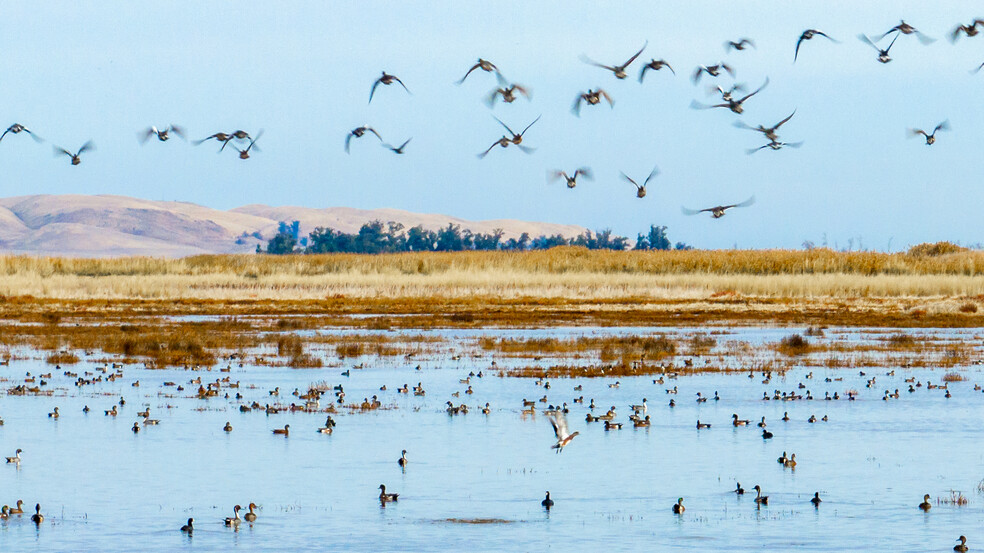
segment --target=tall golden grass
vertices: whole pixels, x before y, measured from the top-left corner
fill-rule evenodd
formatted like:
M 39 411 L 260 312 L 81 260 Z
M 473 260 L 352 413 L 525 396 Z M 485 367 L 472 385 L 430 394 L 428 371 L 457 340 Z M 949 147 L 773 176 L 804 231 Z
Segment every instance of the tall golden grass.
M 625 252 L 592 251 L 572 246 L 543 251 L 503 252 L 410 253 L 381 255 L 213 255 L 174 259 L 142 258 L 93 259 L 16 256 L 0 256 L 0 295 L 69 299 L 322 299 L 334 296 L 378 298 L 434 297 L 561 298 L 592 299 L 648 298 L 698 299 L 728 293 L 772 297 L 831 297 L 984 296 L 984 251 L 951 251 L 940 247 L 915 249 L 913 253 L 837 252 L 821 248 L 808 251 L 772 250 Z

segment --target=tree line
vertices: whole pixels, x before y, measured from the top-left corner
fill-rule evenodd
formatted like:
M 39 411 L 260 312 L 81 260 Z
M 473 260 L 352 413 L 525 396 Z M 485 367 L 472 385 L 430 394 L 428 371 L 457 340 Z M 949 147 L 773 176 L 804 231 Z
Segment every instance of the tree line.
M 527 232 L 516 238 L 503 239 L 504 231 L 495 228 L 491 233 L 476 233 L 451 223 L 435 232 L 420 225 L 407 229 L 400 223 L 375 221 L 364 223 L 357 233 L 345 233 L 331 228 L 317 227 L 306 237 L 300 237 L 300 221 L 280 222 L 277 234 L 267 242 L 265 251 L 258 244 L 256 252 L 278 255 L 304 253 L 314 254 L 335 253 L 352 253 L 369 254 L 430 251 L 436 252 L 457 251 L 516 251 L 541 250 L 559 246 L 580 246 L 588 249 L 627 250 L 631 244 L 626 237 L 616 235 L 609 229 L 592 232 L 588 230 L 577 236 L 570 238 L 559 235 L 531 237 Z M 693 249 L 681 241 L 672 246 L 664 226 L 651 225 L 647 234 L 639 233 L 632 249 L 646 250 Z

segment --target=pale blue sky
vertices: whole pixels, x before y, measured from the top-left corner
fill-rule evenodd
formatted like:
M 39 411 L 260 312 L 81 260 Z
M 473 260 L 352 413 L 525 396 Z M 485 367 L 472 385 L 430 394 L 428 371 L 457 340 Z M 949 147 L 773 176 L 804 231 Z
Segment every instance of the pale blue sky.
M 22 135 L 0 142 L 1 195 L 99 193 L 188 201 L 224 209 L 251 203 L 312 206 L 390 207 L 477 219 L 510 218 L 580 224 L 633 237 L 652 223 L 668 225 L 670 237 L 704 247 L 798 247 L 806 239 L 844 246 L 860 236 L 865 247 L 881 249 L 934 240 L 981 242 L 979 154 L 984 122 L 980 101 L 984 75 L 968 73 L 984 60 L 984 36 L 946 41 L 954 26 L 984 15 L 973 2 L 730 2 L 163 2 L 23 2 L 5 4 L 0 42 L 0 124 L 23 123 L 49 141 L 73 151 L 90 138 L 98 147 L 77 168 Z M 737 80 L 755 88 L 768 76 L 771 86 L 747 102 L 743 122 L 772 125 L 796 107 L 797 115 L 781 130 L 782 141 L 806 141 L 800 150 L 744 152 L 764 143 L 758 134 L 731 126 L 738 116 L 724 110 L 689 110 L 690 100 L 713 101 L 688 79 L 695 66 L 725 61 L 737 68 Z M 195 147 L 179 141 L 138 145 L 139 129 L 173 122 L 184 126 L 194 139 L 220 131 L 265 129 L 260 152 L 245 162 L 211 144 Z M 533 89 L 533 99 L 489 109 L 481 100 L 494 86 L 493 76 L 476 71 L 461 87 L 453 85 L 479 56 L 495 62 L 506 76 Z M 905 35 L 892 48 L 893 62 L 883 66 L 856 35 L 883 33 L 903 18 L 938 41 L 928 47 Z M 520 129 L 542 113 L 523 143 L 538 148 L 533 155 L 498 148 L 482 161 L 475 156 L 503 134 L 492 114 Z M 392 143 L 414 137 L 404 156 L 395 156 L 368 139 L 353 142 L 351 156 L 342 149 L 347 131 L 366 122 Z M 697 208 L 741 201 L 754 193 L 758 202 L 718 220 L 681 215 L 680 205 Z M 572 190 L 545 181 L 547 169 L 572 169 L 590 165 L 597 178 Z M 648 39 L 649 45 L 624 81 L 578 60 L 581 53 L 604 63 L 623 62 Z M 613 95 L 616 107 L 586 107 L 578 119 L 568 111 L 579 91 L 601 86 Z M 948 117 L 953 128 L 932 147 L 906 136 L 907 127 L 931 128 Z M 383 86 L 368 106 L 369 87 L 383 69 L 402 78 L 414 95 Z M 655 163 L 663 170 L 641 201 L 617 172 L 645 178 Z M 820 38 L 804 43 L 797 64 L 791 62 L 799 32 L 812 26 L 842 41 L 835 45 Z M 643 86 L 635 78 L 645 60 L 665 57 L 678 72 L 649 73 Z M 743 37 L 755 39 L 758 49 L 725 54 L 722 42 Z

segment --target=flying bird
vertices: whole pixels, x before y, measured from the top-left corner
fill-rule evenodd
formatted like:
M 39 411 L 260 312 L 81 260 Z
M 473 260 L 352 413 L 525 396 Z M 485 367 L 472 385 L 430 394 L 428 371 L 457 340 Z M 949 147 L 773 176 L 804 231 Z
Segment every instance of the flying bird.
M 517 92 L 525 97 L 529 100 L 531 96 L 529 89 L 516 83 L 512 83 L 507 86 L 499 87 L 492 91 L 486 99 L 486 102 L 490 108 L 494 107 L 495 103 L 499 96 L 501 96 L 504 103 L 511 103 L 517 98 L 516 94 Z
M 720 73 L 723 70 L 733 77 L 735 73 L 732 67 L 722 62 L 716 65 L 707 66 L 701 65 L 696 68 L 691 78 L 695 85 L 700 81 L 701 76 L 705 73 L 712 77 L 717 77 Z
M 587 103 L 589 105 L 598 105 L 603 97 L 610 105 L 613 108 L 614 101 L 606 91 L 602 89 L 594 90 L 589 90 L 588 92 L 580 94 L 575 101 L 572 108 L 572 112 L 577 116 L 579 116 L 582 101 Z
M 639 185 L 636 181 L 629 177 L 623 172 L 619 172 L 622 178 L 636 186 L 637 190 L 636 194 L 638 198 L 644 198 L 647 192 L 646 187 L 651 180 L 660 173 L 658 166 L 654 166 L 654 168 L 645 180 L 643 184 Z
M 352 130 L 346 137 L 345 146 L 346 153 L 350 153 L 350 142 L 353 137 L 358 138 L 362 137 L 368 132 L 374 135 L 382 142 L 383 140 L 377 131 L 368 125 L 364 125 Z
M 397 154 L 405 154 L 405 149 L 408 144 L 412 139 L 412 137 L 408 139 L 402 144 L 398 147 L 394 147 L 387 143 L 383 143 L 382 146 L 388 149 Z
M 936 140 L 935 136 L 938 131 L 946 131 L 950 130 L 949 120 L 945 120 L 937 125 L 934 129 L 932 133 L 927 133 L 926 131 L 919 129 L 908 129 L 909 135 L 911 137 L 920 135 L 924 136 L 926 145 L 933 145 Z
M 512 135 L 511 142 L 516 145 L 520 145 L 522 142 L 524 134 L 543 116 L 539 116 L 531 123 L 520 133 L 516 133 L 510 129 L 507 125 L 497 118 L 493 117 L 498 122 L 506 129 L 508 133 Z
M 773 150 L 779 150 L 783 148 L 783 147 L 798 148 L 803 145 L 803 141 L 792 143 L 781 142 L 776 140 L 771 140 L 770 142 L 760 147 L 747 150 L 746 153 L 750 155 L 756 152 L 765 148 L 770 148 Z
M 81 160 L 80 157 L 83 152 L 94 150 L 95 147 L 91 140 L 88 141 L 74 154 L 58 146 L 53 146 L 54 154 L 56 157 L 63 154 L 70 157 L 72 166 L 81 164 Z
M 250 138 L 248 146 L 245 149 L 241 150 L 235 146 L 232 147 L 239 153 L 239 158 L 245 160 L 250 158 L 249 151 L 255 148 L 258 152 L 260 148 L 255 146 L 255 142 L 262 136 L 263 132 L 261 129 L 255 138 Z
M 6 129 L 0 136 L 0 141 L 9 133 L 14 134 L 18 134 L 22 132 L 27 132 L 36 142 L 40 142 L 43 140 L 31 131 L 19 123 L 15 123 Z
M 905 35 L 914 34 L 919 39 L 922 44 L 930 44 L 936 40 L 925 35 L 912 26 L 908 24 L 902 19 L 899 24 L 895 26 L 881 36 L 876 40 L 880 41 L 893 32 L 897 32 Z
M 615 77 L 619 79 L 623 79 L 627 78 L 627 74 L 626 70 L 628 66 L 636 60 L 636 59 L 643 51 L 648 44 L 648 40 L 642 48 L 627 60 L 624 64 L 611 66 L 605 65 L 594 61 L 582 54 L 580 58 L 582 62 L 612 71 Z
M 726 90 L 719 85 L 713 86 L 708 86 L 708 94 L 712 94 L 715 90 L 719 92 L 723 101 L 729 101 L 732 99 L 735 92 L 743 91 L 746 87 L 740 83 L 735 83 L 730 89 Z
M 549 180 L 555 181 L 561 178 L 565 179 L 567 187 L 572 189 L 576 187 L 576 182 L 578 177 L 581 176 L 588 180 L 593 180 L 593 176 L 590 169 L 591 168 L 583 167 L 575 170 L 572 176 L 569 176 L 565 171 L 559 170 L 553 171 L 549 173 Z
M 816 35 L 822 36 L 836 43 L 840 42 L 821 31 L 814 29 L 808 29 L 803 31 L 797 41 L 794 56 L 794 64 L 798 57 L 798 52 L 803 41 L 813 39 Z
M 472 66 L 460 80 L 455 83 L 458 85 L 462 84 L 465 80 L 474 70 L 479 69 L 486 72 L 492 72 L 501 80 L 501 75 L 495 65 L 490 61 L 479 58 L 477 62 Z
M 961 33 L 965 34 L 967 37 L 971 37 L 975 36 L 979 33 L 978 26 L 984 27 L 984 20 L 980 19 L 976 19 L 969 25 L 958 25 L 952 32 L 950 38 L 951 42 L 955 42 L 959 38 Z
M 556 449 L 558 454 L 580 433 L 576 431 L 572 433 L 569 432 L 566 418 L 562 412 L 559 412 L 550 417 L 550 421 L 553 427 L 557 439 L 557 443 L 550 447 Z
M 184 132 L 182 128 L 172 124 L 159 131 L 154 125 L 139 134 L 140 143 L 144 143 L 151 137 L 156 135 L 159 141 L 163 142 L 169 139 L 171 133 L 183 139 L 184 137 Z
M 691 108 L 696 109 L 710 109 L 720 107 L 728 108 L 729 109 L 736 114 L 742 114 L 744 109 L 743 103 L 764 89 L 769 84 L 769 80 L 767 77 L 765 81 L 758 89 L 743 97 L 737 100 L 729 96 L 724 103 L 707 106 L 695 101 L 691 101 Z
M 706 212 L 711 213 L 713 218 L 716 219 L 723 217 L 728 209 L 739 207 L 745 207 L 751 205 L 755 202 L 755 197 L 753 196 L 743 202 L 729 205 L 719 206 L 698 210 L 694 210 L 683 207 L 682 212 L 686 215 L 695 215 L 699 213 Z
M 790 115 L 783 119 L 772 127 L 766 127 L 762 125 L 755 127 L 748 125 L 741 121 L 736 121 L 734 124 L 735 127 L 752 130 L 763 133 L 768 140 L 773 141 L 777 141 L 778 137 L 777 132 L 780 127 L 791 119 L 795 113 L 795 109 Z
M 645 64 L 642 69 L 639 76 L 639 82 L 642 83 L 647 70 L 651 70 L 658 71 L 664 67 L 668 68 L 675 76 L 675 72 L 669 63 L 664 60 L 660 59 L 661 60 L 652 59 L 649 63 Z
M 732 49 L 739 51 L 745 50 L 746 48 L 750 46 L 754 49 L 756 47 L 754 42 L 747 38 L 742 38 L 737 42 L 731 41 L 727 41 L 723 44 L 726 51 L 730 51 Z
M 394 82 L 399 83 L 409 95 L 411 93 L 404 83 L 397 77 L 382 71 L 381 76 L 374 82 L 372 86 L 368 103 L 370 103 L 379 84 L 390 85 Z
M 858 37 L 861 41 L 873 47 L 878 53 L 878 61 L 884 64 L 890 62 L 892 59 L 889 54 L 891 48 L 900 35 L 897 33 L 887 48 L 883 49 L 879 47 L 864 34 L 859 34 Z

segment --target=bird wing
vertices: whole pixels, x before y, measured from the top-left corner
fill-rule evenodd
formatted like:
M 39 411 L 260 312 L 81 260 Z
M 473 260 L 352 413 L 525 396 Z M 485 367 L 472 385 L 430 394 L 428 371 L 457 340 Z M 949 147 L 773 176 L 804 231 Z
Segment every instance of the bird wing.
M 641 189 L 642 187 L 635 182 L 632 178 L 628 176 L 623 172 L 620 171 L 620 174 L 623 179 L 631 183 L 636 186 L 636 187 Z
M 796 44 L 796 46 L 794 56 L 794 64 L 798 57 L 798 51 L 800 48 L 801 44 L 805 38 L 804 37 L 805 33 L 799 37 L 799 38 Z
M 648 39 L 643 47 L 631 57 L 621 66 L 623 70 L 628 67 L 632 63 L 633 63 L 644 50 L 648 45 Z
M 770 144 L 766 144 L 757 148 L 748 149 L 746 150 L 746 154 L 751 155 L 757 152 L 758 151 L 770 146 Z
M 85 143 L 78 151 L 75 156 L 77 156 L 84 152 L 88 151 L 95 150 L 95 146 L 93 142 L 90 140 Z
M 802 146 L 804 143 L 804 141 L 798 141 L 800 142 L 788 143 L 783 143 L 783 146 L 788 147 L 794 148 L 798 148 Z
M 858 39 L 862 42 L 873 48 L 881 53 L 881 48 L 875 45 L 875 43 L 863 33 L 858 35 Z
M 185 140 L 185 132 L 183 128 L 177 125 L 171 124 L 169 128 L 175 135 Z
M 648 184 L 651 179 L 660 174 L 660 170 L 659 170 L 658 166 L 654 166 L 654 168 L 653 169 L 644 182 L 644 187 Z
M 901 34 L 902 33 L 898 33 L 893 39 L 888 48 L 885 49 L 885 53 L 887 54 L 890 50 Z
M 583 177 L 589 180 L 593 180 L 593 175 L 591 169 L 587 167 L 582 167 L 575 171 L 575 177 L 576 179 L 578 174 L 583 175 Z
M 728 208 L 733 207 L 746 207 L 751 205 L 755 203 L 756 200 L 754 195 L 742 202 L 728 206 Z
M 755 95 L 765 88 L 770 82 L 767 76 L 765 82 L 756 90 L 747 95 L 739 100 L 737 103 L 741 104 L 751 97 Z
M 722 68 L 727 72 L 733 77 L 735 76 L 735 72 L 733 68 L 725 63 L 721 63 L 720 66 Z
M 912 137 L 920 135 L 927 136 L 928 138 L 928 134 L 925 131 L 920 129 L 919 129 L 912 128 L 908 129 L 909 136 Z
M 695 210 L 687 208 L 683 206 L 681 206 L 681 210 L 683 214 L 688 215 L 695 215 L 701 212 L 707 210 Z
M 796 112 L 795 108 L 794 111 L 788 116 L 782 120 L 773 127 L 774 130 L 776 130 L 791 119 L 795 113 Z
M 553 182 L 561 178 L 567 178 L 566 172 L 561 170 L 557 170 L 553 171 L 548 171 L 548 180 Z M 575 172 L 575 177 L 576 179 L 577 172 Z
M 492 90 L 490 94 L 486 98 L 486 103 L 490 108 L 494 107 L 497 97 L 501 93 L 501 89 L 495 88 L 497 89 Z
M 599 88 L 598 93 L 607 100 L 611 107 L 613 107 L 614 103 L 613 99 L 612 98 L 605 90 Z
M 152 136 L 158 133 L 156 127 L 151 127 L 140 133 L 139 132 L 137 136 L 140 143 L 143 144 Z
M 531 127 L 538 121 L 539 121 L 542 116 L 542 114 L 539 116 L 524 129 L 520 134 L 520 136 L 523 136 L 527 130 Z
M 351 140 L 354 135 L 350 132 L 346 137 L 345 144 L 345 149 L 346 153 L 350 153 L 350 144 Z
M 583 63 L 589 64 L 598 67 L 606 69 L 610 71 L 616 71 L 615 67 L 602 64 L 594 61 L 582 54 L 579 58 Z
M 531 99 L 531 93 L 529 88 L 523 86 L 516 83 L 512 83 L 512 85 L 516 91 L 520 92 L 524 96 L 528 99 Z
M 482 159 L 496 146 L 500 143 L 499 142 L 498 140 L 492 144 L 488 149 L 478 155 L 479 158 Z
M 575 115 L 579 117 L 580 106 L 582 101 L 584 100 L 584 94 L 580 94 L 576 99 L 573 105 L 571 110 Z
M 0 135 L 0 141 L 10 132 L 10 128 L 8 128 L 1 134 Z
M 477 68 L 480 67 L 480 63 L 476 63 L 476 64 L 472 66 L 460 80 L 455 83 L 459 85 L 462 84 L 465 80 L 470 74 L 472 72 Z
M 368 103 L 371 103 L 371 101 L 373 97 L 375 91 L 381 81 L 381 78 L 375 81 L 372 86 Z
M 750 130 L 762 132 L 760 128 L 753 127 L 747 124 L 740 120 L 737 120 L 731 125 L 737 128 Z
M 403 82 L 398 77 L 394 76 L 393 75 L 393 79 L 400 84 L 405 90 L 407 92 L 411 94 L 412 94 Z
M 57 156 L 63 154 L 67 155 L 71 157 L 74 155 L 70 152 L 61 147 L 57 146 L 53 146 L 53 151 L 55 156 Z
M 694 72 L 691 78 L 694 84 L 698 83 L 701 77 L 703 72 L 707 70 L 705 66 L 699 66 Z
M 527 154 L 531 154 L 531 153 L 535 152 L 536 148 L 531 147 L 520 144 L 515 145 L 522 151 Z
M 409 138 L 396 150 L 402 151 L 409 143 L 412 139 L 412 138 L 413 137 Z
M 550 421 L 554 429 L 554 431 L 558 441 L 562 441 L 570 436 L 566 419 L 562 413 L 559 413 L 550 417 Z
M 944 120 L 944 121 L 940 123 L 935 127 L 933 135 L 934 134 L 939 130 L 948 131 L 950 128 L 949 122 L 948 120 Z
M 644 76 L 646 72 L 650 68 L 648 64 L 647 64 L 642 67 L 642 68 L 639 75 L 639 82 L 642 83 L 644 79 Z
M 374 129 L 370 127 L 364 127 L 365 131 L 370 132 L 376 136 L 382 142 L 383 140 L 379 133 Z
M 507 131 L 510 135 L 514 135 L 517 133 L 515 133 L 503 122 L 496 117 L 493 117 L 496 121 L 500 123 Z

